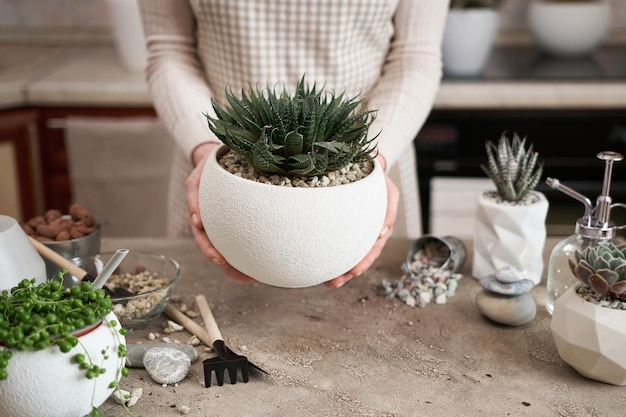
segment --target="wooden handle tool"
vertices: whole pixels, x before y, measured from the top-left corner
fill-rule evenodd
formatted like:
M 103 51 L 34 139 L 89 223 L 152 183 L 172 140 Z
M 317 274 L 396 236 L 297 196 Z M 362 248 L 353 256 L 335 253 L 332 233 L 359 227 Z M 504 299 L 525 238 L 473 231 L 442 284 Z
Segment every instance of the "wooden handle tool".
M 184 327 L 192 334 L 196 336 L 201 341 L 207 345 L 207 346 L 212 347 L 213 342 L 210 337 L 208 333 L 205 329 L 172 305 L 168 303 L 165 307 L 164 313 Z
M 204 295 L 200 294 L 196 296 L 196 302 L 199 309 L 202 317 L 204 321 L 206 329 L 209 335 L 211 342 L 211 346 L 217 340 L 223 340 L 221 333 L 218 327 L 211 310 L 206 299 Z

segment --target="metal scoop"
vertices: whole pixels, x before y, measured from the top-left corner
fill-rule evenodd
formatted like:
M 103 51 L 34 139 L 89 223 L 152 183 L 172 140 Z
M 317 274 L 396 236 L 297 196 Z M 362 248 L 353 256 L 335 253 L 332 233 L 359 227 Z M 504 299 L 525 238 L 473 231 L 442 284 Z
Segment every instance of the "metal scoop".
M 115 270 L 120 264 L 129 251 L 128 249 L 118 249 L 104 266 L 102 270 L 98 274 L 94 280 L 93 284 L 95 288 L 102 288 L 107 280 L 108 280 Z

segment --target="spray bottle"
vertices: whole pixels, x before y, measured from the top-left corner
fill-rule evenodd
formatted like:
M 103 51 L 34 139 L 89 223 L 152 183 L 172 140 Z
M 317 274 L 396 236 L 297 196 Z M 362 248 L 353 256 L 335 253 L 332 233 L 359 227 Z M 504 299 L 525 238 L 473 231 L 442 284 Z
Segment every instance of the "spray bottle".
M 569 288 L 579 282 L 568 267 L 568 259 L 573 258 L 576 250 L 581 251 L 588 247 L 607 244 L 614 239 L 617 229 L 622 229 L 626 226 L 616 226 L 610 219 L 610 213 L 612 208 L 617 206 L 626 207 L 623 203 L 613 203 L 609 194 L 613 163 L 623 160 L 623 155 L 610 151 L 605 151 L 597 154 L 598 159 L 605 161 L 605 170 L 602 190 L 602 194 L 597 198 L 595 208 L 589 198 L 562 184 L 557 179 L 547 178 L 546 183 L 551 187 L 581 202 L 585 207 L 584 215 L 576 221 L 575 233 L 560 241 L 553 249 L 550 256 L 547 277 L 546 309 L 551 316 L 554 308 L 554 301 Z

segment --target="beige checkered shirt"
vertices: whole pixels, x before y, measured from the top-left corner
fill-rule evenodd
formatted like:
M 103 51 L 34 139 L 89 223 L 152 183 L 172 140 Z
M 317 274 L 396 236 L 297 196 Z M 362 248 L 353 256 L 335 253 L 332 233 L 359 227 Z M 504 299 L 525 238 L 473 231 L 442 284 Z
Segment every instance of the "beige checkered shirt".
M 430 111 L 441 77 L 440 45 L 448 4 L 446 0 L 140 0 L 143 22 L 148 44 L 149 60 L 147 75 L 155 108 L 177 143 L 180 151 L 172 172 L 168 234 L 177 236 L 189 233 L 183 181 L 191 170 L 190 155 L 198 144 L 216 139 L 209 130 L 203 113 L 211 111 L 211 97 L 223 103 L 225 87 L 230 86 L 236 91 L 251 84 L 277 84 L 293 88 L 303 74 L 328 90 L 345 91 L 352 95 L 363 94 L 370 109 L 378 109 L 377 119 L 371 129 L 372 134 L 381 132 L 378 141 L 380 151 L 388 161 L 390 176 L 401 190 L 401 201 L 394 236 L 418 237 L 421 233 L 420 214 L 415 157 L 412 142 Z

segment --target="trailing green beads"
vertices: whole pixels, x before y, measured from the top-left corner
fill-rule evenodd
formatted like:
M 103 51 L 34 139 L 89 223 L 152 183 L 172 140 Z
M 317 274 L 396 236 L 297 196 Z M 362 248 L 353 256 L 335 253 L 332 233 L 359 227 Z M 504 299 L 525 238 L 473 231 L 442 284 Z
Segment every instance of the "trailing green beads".
M 112 302 L 103 289 L 96 289 L 91 282 L 86 281 L 65 290 L 61 281 L 49 280 L 36 286 L 35 279 L 25 279 L 9 291 L 4 290 L 0 295 L 0 343 L 4 348 L 0 353 L 0 381 L 8 378 L 7 368 L 12 350 L 22 351 L 27 349 L 40 350 L 55 344 L 62 352 L 67 353 L 79 342 L 72 332 L 95 323 L 112 310 Z M 103 372 L 90 366 L 87 369 L 87 377 L 94 377 Z M 85 362 L 74 359 L 80 366 Z

